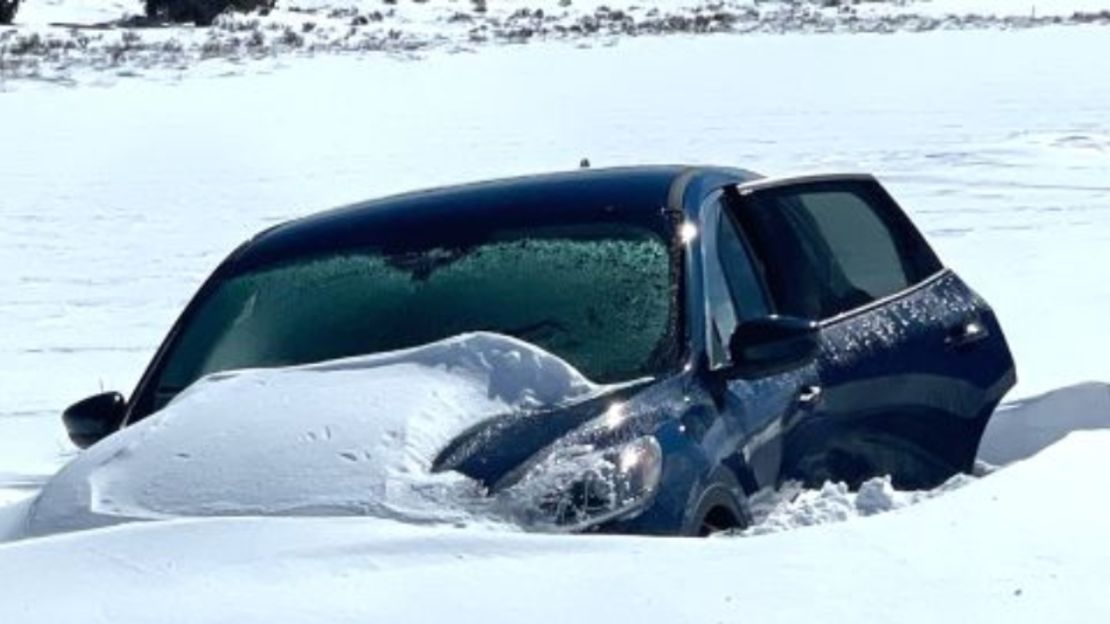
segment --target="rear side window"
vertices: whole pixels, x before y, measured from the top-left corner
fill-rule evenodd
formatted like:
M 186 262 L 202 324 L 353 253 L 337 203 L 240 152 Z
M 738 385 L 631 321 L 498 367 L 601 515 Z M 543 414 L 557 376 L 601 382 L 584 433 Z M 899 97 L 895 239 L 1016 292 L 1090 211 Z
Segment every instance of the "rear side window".
M 917 231 L 877 183 L 866 180 L 846 180 L 830 182 L 805 183 L 757 191 L 742 198 L 738 213 L 764 265 L 769 288 L 781 313 L 815 319 L 828 318 L 905 289 L 939 270 L 940 264 Z
M 806 234 L 822 237 L 828 248 L 829 273 L 837 268 L 850 287 L 857 290 L 870 299 L 880 298 L 908 287 L 911 281 L 903 265 L 890 230 L 871 207 L 858 195 L 844 191 L 821 191 L 797 195 L 798 208 L 786 208 L 800 212 L 794 219 L 800 227 L 812 227 L 814 232 Z

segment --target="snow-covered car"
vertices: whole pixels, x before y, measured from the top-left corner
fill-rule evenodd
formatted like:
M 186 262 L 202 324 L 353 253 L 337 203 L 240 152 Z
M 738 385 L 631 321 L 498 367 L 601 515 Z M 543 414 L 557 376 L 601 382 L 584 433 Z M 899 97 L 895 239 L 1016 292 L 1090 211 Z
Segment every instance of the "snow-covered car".
M 775 179 L 732 168 L 661 166 L 577 171 L 438 189 L 375 200 L 295 220 L 264 231 L 233 252 L 203 285 L 171 330 L 129 399 L 109 392 L 78 402 L 63 414 L 73 442 L 88 449 L 43 488 L 27 525 L 34 535 L 127 519 L 216 514 L 335 512 L 437 517 L 437 509 L 490 510 L 537 528 L 698 535 L 749 523 L 748 495 L 786 480 L 860 482 L 887 473 L 901 487 L 927 487 L 972 467 L 982 432 L 995 406 L 1015 381 L 1014 362 L 990 307 L 941 262 L 892 198 L 871 175 L 838 175 Z

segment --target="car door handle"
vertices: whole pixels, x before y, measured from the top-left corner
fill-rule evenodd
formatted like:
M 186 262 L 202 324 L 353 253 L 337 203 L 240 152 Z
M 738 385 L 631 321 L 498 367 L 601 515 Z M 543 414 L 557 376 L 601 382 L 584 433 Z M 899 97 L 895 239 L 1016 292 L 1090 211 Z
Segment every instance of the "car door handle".
M 978 342 L 988 337 L 990 332 L 986 325 L 977 317 L 963 321 L 948 331 L 945 341 L 947 346 L 956 348 L 968 346 Z
M 820 401 L 822 394 L 822 387 L 815 385 L 807 386 L 799 390 L 796 396 L 796 401 L 800 406 L 809 407 L 816 405 Z

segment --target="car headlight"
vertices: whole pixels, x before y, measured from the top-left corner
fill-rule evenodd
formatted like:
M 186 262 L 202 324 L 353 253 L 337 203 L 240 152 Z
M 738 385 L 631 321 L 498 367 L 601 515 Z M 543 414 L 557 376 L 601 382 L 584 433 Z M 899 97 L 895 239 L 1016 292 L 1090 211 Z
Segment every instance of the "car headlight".
M 511 499 L 522 520 L 529 525 L 570 531 L 578 530 L 641 511 L 659 486 L 662 469 L 662 451 L 654 436 L 644 436 L 623 444 L 599 449 L 591 445 L 576 445 L 559 448 L 529 470 L 518 483 L 503 493 Z

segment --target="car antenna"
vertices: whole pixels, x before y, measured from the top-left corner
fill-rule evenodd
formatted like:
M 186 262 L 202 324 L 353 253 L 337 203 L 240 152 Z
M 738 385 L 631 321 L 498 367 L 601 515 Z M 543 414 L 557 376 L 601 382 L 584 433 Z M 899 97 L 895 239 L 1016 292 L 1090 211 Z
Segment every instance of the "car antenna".
M 590 168 L 591 164 L 588 158 L 582 158 L 579 164 L 579 168 Z

